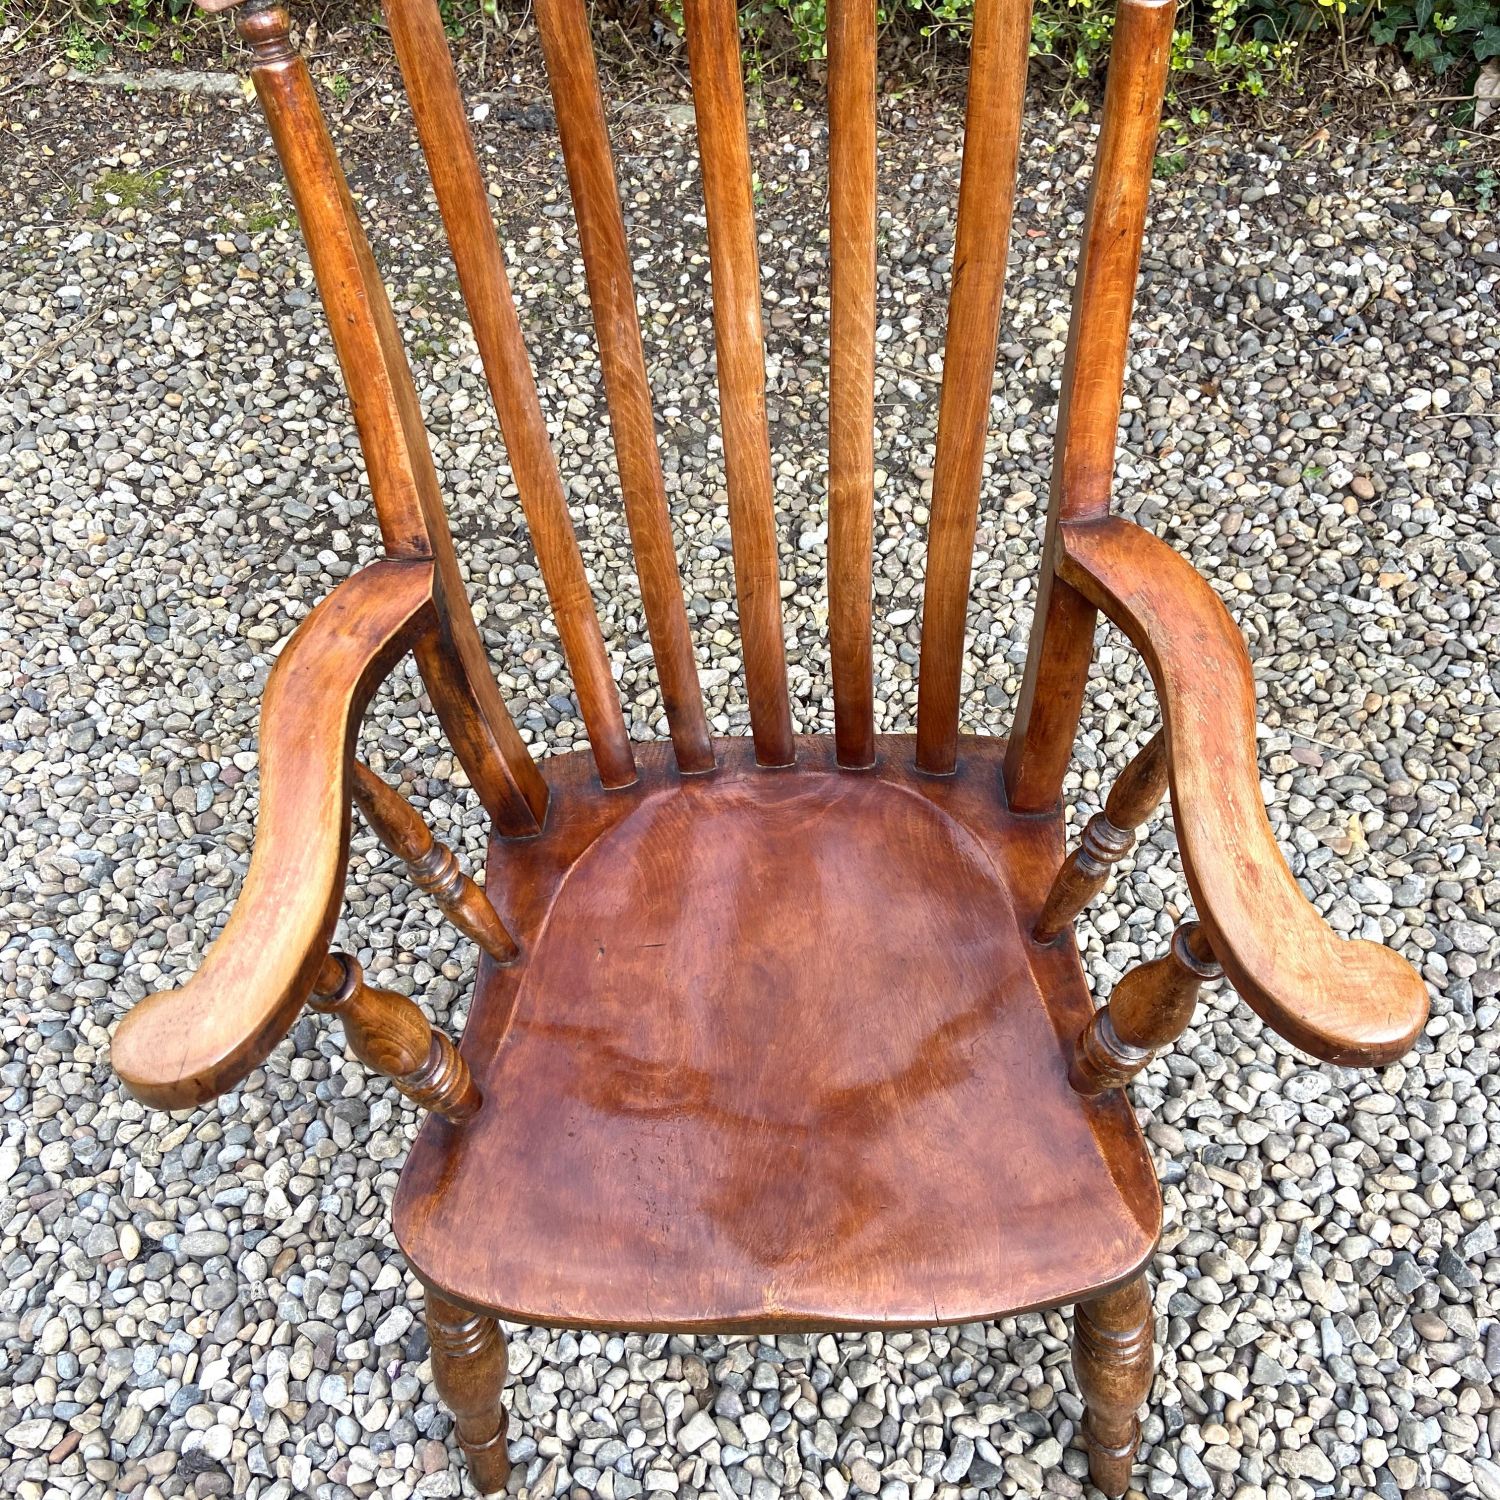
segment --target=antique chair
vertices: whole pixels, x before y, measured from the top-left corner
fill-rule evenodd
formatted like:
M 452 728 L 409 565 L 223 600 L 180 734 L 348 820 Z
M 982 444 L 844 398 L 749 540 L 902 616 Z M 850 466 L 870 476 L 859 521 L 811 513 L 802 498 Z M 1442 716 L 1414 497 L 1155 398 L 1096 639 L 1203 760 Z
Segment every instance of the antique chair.
M 341 1016 L 350 1048 L 428 1111 L 393 1207 L 397 1239 L 425 1287 L 434 1372 L 480 1491 L 498 1491 L 508 1475 L 501 1319 L 621 1330 L 797 1330 L 947 1325 L 1076 1303 L 1075 1365 L 1093 1481 L 1113 1496 L 1126 1489 L 1154 1364 L 1146 1274 L 1160 1230 L 1160 1191 L 1123 1085 L 1189 1024 L 1200 984 L 1222 973 L 1267 1024 L 1313 1056 L 1348 1065 L 1386 1062 L 1411 1045 L 1428 1011 L 1419 976 L 1390 950 L 1332 936 L 1284 863 L 1259 798 L 1251 664 L 1214 590 L 1171 549 L 1109 508 L 1132 296 L 1173 21 L 1172 0 L 1121 0 L 1077 281 L 1031 650 L 1009 742 L 959 734 L 966 611 L 1021 123 L 1029 29 L 1026 0 L 978 0 L 934 474 L 915 736 L 875 734 L 871 636 L 876 164 L 874 0 L 829 0 L 831 338 L 828 578 L 835 732 L 797 735 L 786 682 L 752 184 L 733 0 L 684 0 L 708 226 L 718 385 L 751 736 L 711 739 L 679 580 L 622 215 L 583 0 L 535 0 L 595 319 L 623 498 L 671 743 L 631 744 L 560 482 L 435 0 L 386 0 L 386 16 L 592 750 L 536 762 L 507 714 L 468 606 L 418 405 L 389 304 L 283 9 L 251 0 L 237 11 L 258 94 L 290 182 L 364 448 L 386 556 L 343 582 L 295 630 L 270 675 L 263 702 L 259 837 L 235 912 L 190 985 L 142 1000 L 117 1028 L 113 1064 L 136 1097 L 163 1108 L 189 1108 L 238 1085 L 288 1032 L 303 1005 Z M 434 1030 L 413 1000 L 367 986 L 356 962 L 328 950 L 341 900 L 352 803 L 483 953 L 461 1048 Z M 360 718 L 377 684 L 409 650 L 493 830 L 482 892 L 403 799 L 355 758 Z M 1095 1011 L 1070 928 L 1169 787 L 1184 872 L 1198 914 Z M 1164 719 L 1068 855 L 1060 800 L 1101 610 L 1145 657 Z

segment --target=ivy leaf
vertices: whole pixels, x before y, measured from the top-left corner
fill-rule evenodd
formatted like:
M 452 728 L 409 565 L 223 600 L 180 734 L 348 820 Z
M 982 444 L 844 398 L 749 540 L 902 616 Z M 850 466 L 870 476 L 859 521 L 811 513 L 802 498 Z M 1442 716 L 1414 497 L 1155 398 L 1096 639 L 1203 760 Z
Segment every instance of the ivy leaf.
M 1474 45 L 1474 55 L 1477 60 L 1482 62 L 1492 57 L 1500 56 L 1500 25 L 1489 25 L 1481 30 Z

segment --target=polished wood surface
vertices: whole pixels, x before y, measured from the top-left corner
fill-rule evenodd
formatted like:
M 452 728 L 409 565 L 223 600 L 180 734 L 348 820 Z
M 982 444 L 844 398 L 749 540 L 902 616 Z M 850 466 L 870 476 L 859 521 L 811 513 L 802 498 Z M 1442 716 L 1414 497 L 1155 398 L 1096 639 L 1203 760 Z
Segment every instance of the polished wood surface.
M 1030 37 L 1030 0 L 975 0 L 963 158 L 936 449 L 923 611 L 917 723 L 917 764 L 931 774 L 950 774 L 956 761 L 961 680 L 972 561 L 1014 196 Z
M 1092 1009 L 1074 948 L 1033 945 L 1026 935 L 1060 848 L 1056 821 L 1010 818 L 997 796 L 1000 743 L 968 740 L 959 774 L 938 781 L 913 772 L 911 738 L 880 738 L 874 773 L 838 772 L 830 740 L 801 741 L 795 774 L 756 768 L 746 741 L 720 741 L 712 777 L 676 778 L 663 746 L 641 747 L 639 786 L 607 797 L 591 790 L 582 756 L 550 763 L 554 809 L 543 841 L 494 847 L 487 881 L 527 956 L 511 969 L 484 965 L 462 1046 L 483 1093 L 499 1103 L 459 1131 L 434 1121 L 420 1135 L 397 1196 L 396 1234 L 419 1276 L 454 1299 L 516 1320 L 623 1328 L 784 1328 L 952 1323 L 1067 1300 L 1134 1276 L 1154 1248 L 1161 1202 L 1135 1122 L 1120 1096 L 1085 1101 L 1068 1085 L 1068 1060 Z
M 1154 1334 L 1149 1286 L 1144 1275 L 1122 1287 L 1080 1303 L 1075 1312 L 1073 1367 L 1086 1408 L 1083 1427 L 1093 1484 L 1106 1495 L 1120 1498 L 1128 1489 L 1140 1436 L 1139 1410 L 1147 1400 L 1154 1371 Z
M 785 661 L 777 532 L 766 401 L 760 275 L 735 0 L 683 0 L 707 221 L 720 410 L 734 568 L 752 733 L 761 765 L 790 765 L 795 753 Z
M 403 861 L 415 885 L 432 896 L 451 921 L 493 958 L 504 963 L 517 956 L 516 946 L 482 889 L 465 874 L 452 850 L 435 838 L 419 814 L 394 789 L 362 763 L 354 763 L 351 787 L 354 802 L 383 844 Z
M 1201 985 L 1221 977 L 1222 973 L 1199 923 L 1185 922 L 1174 931 L 1169 951 L 1163 958 L 1134 966 L 1115 986 L 1106 1005 L 1096 1013 L 1078 1041 L 1070 1071 L 1072 1085 L 1081 1093 L 1092 1094 L 1123 1086 L 1148 1064 L 1157 1051 L 1172 1043 L 1192 1021 Z
M 437 0 L 383 0 L 386 18 L 499 421 L 512 471 L 602 784 L 626 786 L 634 779 L 633 757 L 620 701 L 545 422 L 444 31 Z
M 1414 970 L 1384 948 L 1335 941 L 1285 866 L 1260 800 L 1249 659 L 1216 594 L 1176 553 L 1108 511 L 1131 306 L 1174 12 L 1160 0 L 1121 0 L 1078 276 L 1031 647 L 1011 744 L 958 736 L 964 629 L 1017 150 L 1027 34 L 1025 5 L 978 0 L 935 476 L 916 737 L 874 737 L 871 617 L 876 53 L 872 0 L 830 3 L 830 625 L 835 735 L 794 741 L 785 669 L 752 176 L 732 0 L 685 0 L 708 234 L 729 507 L 751 738 L 709 742 L 672 544 L 624 226 L 582 0 L 540 0 L 539 16 L 595 319 L 625 504 L 673 744 L 631 748 L 546 432 L 435 0 L 387 0 L 390 25 L 594 751 L 548 761 L 545 781 L 504 707 L 465 596 L 416 396 L 389 304 L 282 9 L 251 0 L 238 12 L 258 91 L 291 185 L 364 448 L 387 560 L 349 579 L 295 631 L 270 676 L 263 710 L 260 832 L 239 905 L 190 985 L 141 1002 L 115 1032 L 114 1063 L 133 1094 L 158 1106 L 192 1105 L 237 1085 L 288 1028 L 302 1002 L 343 1015 L 351 1046 L 429 1110 L 396 1197 L 396 1232 L 426 1290 L 434 1378 L 481 1491 L 506 1484 L 505 1348 L 496 1317 L 597 1328 L 738 1330 L 933 1325 L 1077 1302 L 1075 1356 L 1093 1482 L 1113 1496 L 1127 1489 L 1152 1369 L 1151 1305 L 1143 1274 L 1160 1228 L 1160 1193 L 1122 1085 L 1183 1030 L 1216 963 L 1270 1025 L 1318 1057 L 1374 1064 L 1400 1055 L 1426 1019 L 1426 991 Z M 412 875 L 485 950 L 460 1051 L 406 998 L 366 985 L 353 961 L 327 955 L 345 871 L 351 794 Z M 408 649 L 493 828 L 483 893 L 402 799 L 353 760 L 357 723 L 374 685 Z M 1129 971 L 1095 1012 L 1069 927 L 1159 801 L 1165 779 L 1194 904 L 1166 955 Z M 1060 806 L 1100 609 L 1136 643 L 1155 682 L 1164 720 L 1065 859 Z
M 434 629 L 433 564 L 417 560 L 385 560 L 353 574 L 308 615 L 282 651 L 267 681 L 261 710 L 259 819 L 252 861 L 230 919 L 192 980 L 180 990 L 155 994 L 136 1003 L 114 1031 L 111 1065 L 137 1099 L 172 1110 L 202 1103 L 235 1086 L 268 1055 L 297 1017 L 323 964 L 339 914 L 347 864 L 351 770 L 360 717 L 380 681 L 420 635 Z
M 1056 876 L 1034 930 L 1036 941 L 1047 942 L 1056 937 L 1103 889 L 1114 865 L 1128 854 L 1136 842 L 1136 829 L 1148 819 L 1167 791 L 1168 769 L 1165 735 L 1159 730 L 1125 768 L 1107 796 L 1105 808 L 1088 822 L 1077 846 L 1072 850 Z
M 308 1003 L 315 1011 L 336 1016 L 343 1022 L 347 1048 L 366 1066 L 392 1080 L 398 1089 L 418 1106 L 434 1112 L 458 1124 L 476 1114 L 482 1101 L 468 1068 L 450 1038 L 433 1028 L 414 1001 L 398 993 L 369 985 L 358 962 L 346 954 L 330 953 L 324 960 Z
M 1047 810 L 1057 803 L 1075 739 L 1093 645 L 1095 613 L 1090 603 L 1056 576 L 1059 524 L 1105 513 L 1109 505 L 1129 331 L 1162 101 L 1169 66 L 1176 7 L 1173 0 L 1118 0 L 1101 129 L 1092 176 L 1059 400 L 1042 568 L 1026 669 L 1013 721 L 1005 773 L 1011 805 L 1021 811 Z
M 1107 518 L 1063 528 L 1063 576 L 1122 628 L 1146 660 L 1161 701 L 1167 738 L 1174 823 L 1186 881 L 1215 955 L 1235 989 L 1270 1026 L 1302 1049 L 1329 1061 L 1369 1065 L 1392 1060 L 1406 1051 L 1427 1022 L 1427 989 L 1414 969 L 1392 950 L 1368 941 L 1338 939 L 1303 893 L 1280 851 L 1262 803 L 1256 753 L 1254 680 L 1243 640 L 1216 592 L 1177 552 L 1128 520 Z
M 350 399 L 386 553 L 390 556 L 433 558 L 439 630 L 421 642 L 416 656 L 440 721 L 495 825 L 514 835 L 536 832 L 546 811 L 546 788 L 502 701 L 469 609 L 412 378 L 384 287 L 360 224 L 305 65 L 290 44 L 288 14 L 278 6 L 243 9 L 237 27 L 252 49 L 252 79 L 290 186 Z
M 506 1440 L 509 1419 L 500 1399 L 508 1371 L 505 1340 L 494 1318 L 452 1304 L 431 1288 L 425 1290 L 425 1320 L 430 1340 L 433 1379 L 444 1402 L 454 1414 L 458 1440 L 465 1453 L 475 1487 L 484 1496 L 503 1492 L 511 1469 Z
M 830 272 L 828 593 L 830 653 L 838 762 L 848 769 L 873 765 L 875 738 L 871 608 L 874 483 L 874 401 L 876 309 L 876 0 L 831 0 L 827 7 L 828 49 Z
M 614 440 L 626 518 L 640 582 L 643 606 L 677 763 L 684 772 L 704 771 L 713 765 L 709 729 L 698 678 L 672 534 L 637 310 L 630 258 L 584 0 L 537 0 L 536 13 L 579 233 Z

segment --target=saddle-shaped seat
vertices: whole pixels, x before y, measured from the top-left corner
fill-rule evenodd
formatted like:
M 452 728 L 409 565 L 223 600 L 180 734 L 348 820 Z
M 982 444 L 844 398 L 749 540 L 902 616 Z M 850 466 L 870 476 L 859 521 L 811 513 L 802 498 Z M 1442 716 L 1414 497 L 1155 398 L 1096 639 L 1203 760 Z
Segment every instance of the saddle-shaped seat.
M 720 742 L 712 776 L 678 778 L 665 745 L 642 754 L 635 788 L 603 794 L 584 755 L 550 763 L 551 810 L 544 838 L 517 846 L 496 840 L 486 887 L 509 916 L 523 959 L 482 965 L 461 1048 L 488 1106 L 462 1127 L 431 1118 L 414 1148 L 395 1207 L 395 1230 L 409 1260 L 431 1286 L 519 1321 L 619 1328 L 812 1328 L 955 1324 L 1064 1301 L 1135 1277 L 1154 1249 L 1161 1211 L 1154 1173 L 1132 1113 L 1116 1092 L 1086 1098 L 1068 1084 L 1072 1045 L 1094 1010 L 1074 948 L 1028 938 L 1062 851 L 1060 819 L 1014 817 L 999 794 L 1003 741 L 965 740 L 957 776 L 931 779 L 911 772 L 912 740 L 882 737 L 875 771 L 840 772 L 829 740 L 801 742 L 796 771 L 756 768 L 746 740 Z

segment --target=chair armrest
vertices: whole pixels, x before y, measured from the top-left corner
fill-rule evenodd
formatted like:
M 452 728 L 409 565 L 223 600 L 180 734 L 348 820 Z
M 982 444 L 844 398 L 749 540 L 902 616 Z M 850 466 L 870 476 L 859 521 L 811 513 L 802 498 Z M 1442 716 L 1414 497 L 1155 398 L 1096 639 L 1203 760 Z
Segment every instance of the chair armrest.
M 153 994 L 138 1002 L 116 1028 L 111 1062 L 130 1093 L 163 1109 L 192 1107 L 230 1089 L 263 1061 L 292 1024 L 309 994 L 328 949 L 341 905 L 349 838 L 352 765 L 360 718 L 376 687 L 405 652 L 434 626 L 434 566 L 426 560 L 383 560 L 355 573 L 318 604 L 293 634 L 269 675 L 263 699 L 260 740 L 260 813 L 250 868 L 230 919 L 192 980 L 178 991 Z
M 1187 882 L 1216 956 L 1233 986 L 1270 1026 L 1294 1044 L 1329 1062 L 1379 1064 L 1400 1056 L 1420 1033 L 1429 1011 L 1426 987 L 1417 972 L 1396 953 L 1375 943 L 1339 940 L 1305 897 L 1281 854 L 1261 800 L 1254 730 L 1255 695 L 1249 656 L 1239 631 L 1213 588 L 1174 550 L 1128 520 L 1110 517 L 1060 527 L 1058 576 L 1106 614 L 1143 653 L 1160 698 L 1167 740 L 1172 806 Z

